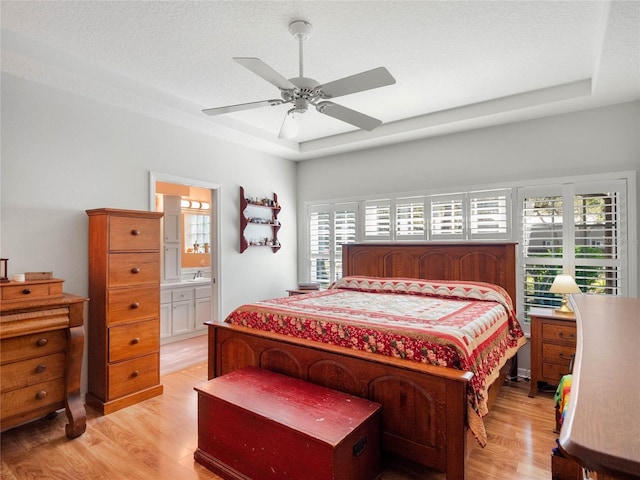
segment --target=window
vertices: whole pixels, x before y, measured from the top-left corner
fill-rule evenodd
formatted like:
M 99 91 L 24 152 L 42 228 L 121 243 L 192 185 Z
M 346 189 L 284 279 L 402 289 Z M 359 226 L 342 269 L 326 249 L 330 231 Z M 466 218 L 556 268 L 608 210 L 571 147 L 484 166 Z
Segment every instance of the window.
M 626 182 L 620 181 L 567 184 L 550 187 L 528 187 L 520 190 L 522 247 L 524 288 L 523 301 L 525 314 L 534 306 L 560 306 L 561 296 L 547 292 L 556 275 L 562 273 L 572 274 L 583 293 L 622 295 L 625 287 L 621 258 L 626 258 L 625 242 L 620 241 L 626 237 L 626 224 L 623 209 L 626 204 Z
M 430 207 L 430 235 L 433 240 L 441 239 L 462 239 L 464 234 L 463 197 L 459 196 L 436 196 L 431 198 Z
M 185 243 L 184 247 L 186 252 L 191 253 L 208 253 L 210 245 L 210 214 L 196 214 L 184 213 L 185 233 Z
M 425 239 L 425 201 L 424 197 L 409 197 L 407 198 L 399 198 L 396 200 L 395 215 L 395 235 L 396 239 Z
M 508 238 L 510 217 L 509 200 L 506 189 L 501 191 L 472 192 L 468 195 L 469 201 L 469 222 L 470 238 L 475 239 L 486 238 L 491 239 Z
M 319 283 L 322 287 L 327 287 L 335 280 L 342 276 L 342 245 L 346 243 L 352 243 L 356 241 L 357 209 L 357 203 L 339 203 L 337 204 L 315 205 L 310 207 L 308 213 L 309 225 L 310 281 Z
M 635 290 L 633 280 L 637 267 L 633 266 L 627 250 L 629 207 L 628 179 L 635 175 L 631 173 L 608 180 L 602 176 L 583 179 L 553 180 L 537 186 L 513 186 L 509 188 L 476 190 L 444 195 L 401 195 L 378 199 L 365 199 L 346 202 L 309 205 L 307 215 L 310 280 L 326 286 L 342 275 L 342 245 L 350 242 L 426 240 L 443 241 L 485 240 L 509 240 L 519 243 L 517 311 L 526 319 L 531 306 L 558 307 L 562 298 L 548 291 L 556 275 L 562 273 L 572 274 L 584 293 L 626 295 Z
M 380 240 L 391 239 L 391 210 L 389 198 L 382 200 L 373 200 L 364 202 L 364 215 L 365 239 L 370 240 Z

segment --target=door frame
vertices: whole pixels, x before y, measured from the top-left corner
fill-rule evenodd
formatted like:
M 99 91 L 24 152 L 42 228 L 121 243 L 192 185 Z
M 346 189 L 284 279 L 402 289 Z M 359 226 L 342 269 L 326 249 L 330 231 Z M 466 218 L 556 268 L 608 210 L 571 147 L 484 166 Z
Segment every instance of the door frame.
M 220 298 L 220 291 L 222 282 L 221 275 L 221 258 L 220 247 L 221 243 L 220 212 L 221 185 L 203 180 L 184 177 L 158 172 L 150 171 L 150 192 L 149 203 L 151 212 L 156 210 L 156 182 L 158 181 L 182 185 L 192 186 L 211 190 L 211 217 L 210 221 L 211 229 L 210 236 L 214 240 L 215 248 L 211 248 L 211 276 L 212 300 L 215 306 L 212 310 L 212 321 L 219 321 L 221 312 Z

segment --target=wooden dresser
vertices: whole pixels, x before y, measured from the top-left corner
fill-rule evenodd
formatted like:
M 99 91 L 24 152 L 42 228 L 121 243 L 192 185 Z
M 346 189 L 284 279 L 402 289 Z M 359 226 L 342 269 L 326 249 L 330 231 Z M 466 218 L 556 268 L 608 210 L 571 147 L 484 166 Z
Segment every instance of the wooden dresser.
M 537 308 L 532 308 L 530 312 L 531 330 L 531 376 L 529 397 L 535 397 L 538 387 L 538 382 L 543 382 L 556 387 L 563 375 L 570 373 L 570 366 L 575 355 L 576 343 L 576 325 L 574 313 L 564 314 L 556 313 L 553 309 Z
M 0 283 L 0 370 L 1 426 L 2 430 L 51 414 L 60 409 L 65 408 L 69 422 L 66 426 L 66 435 L 70 438 L 78 437 L 86 430 L 86 412 L 81 397 L 80 389 L 84 336 L 84 305 L 86 298 L 63 293 L 61 279 Z
M 89 294 L 91 299 L 89 313 L 88 392 L 86 396 L 86 403 L 104 415 L 163 393 L 159 372 L 160 323 L 160 221 L 162 213 L 158 212 L 106 209 L 87 210 L 89 218 Z

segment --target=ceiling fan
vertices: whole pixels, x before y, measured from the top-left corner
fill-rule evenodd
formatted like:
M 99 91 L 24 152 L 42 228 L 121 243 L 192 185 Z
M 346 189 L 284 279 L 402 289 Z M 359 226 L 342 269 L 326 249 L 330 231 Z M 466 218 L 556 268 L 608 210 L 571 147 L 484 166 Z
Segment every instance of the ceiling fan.
M 281 98 L 206 109 L 202 112 L 208 115 L 216 115 L 240 111 L 267 106 L 278 106 L 284 104 L 294 105 L 286 114 L 277 138 L 292 138 L 297 135 L 302 115 L 307 112 L 310 104 L 319 112 L 368 131 L 372 130 L 381 124 L 380 120 L 327 100 L 342 96 L 394 84 L 395 80 L 385 67 L 380 67 L 320 85 L 316 80 L 304 76 L 303 67 L 303 42 L 309 37 L 312 27 L 310 23 L 299 19 L 289 25 L 289 31 L 299 44 L 299 76 L 287 79 L 258 58 L 248 57 L 234 57 L 235 61 L 272 84 L 280 90 Z

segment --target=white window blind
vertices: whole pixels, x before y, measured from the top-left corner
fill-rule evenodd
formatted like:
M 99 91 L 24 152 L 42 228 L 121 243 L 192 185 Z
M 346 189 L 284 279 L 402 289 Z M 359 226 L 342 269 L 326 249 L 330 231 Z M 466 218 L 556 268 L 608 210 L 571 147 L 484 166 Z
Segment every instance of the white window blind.
M 522 208 L 521 225 L 524 288 L 523 301 L 525 314 L 533 306 L 559 307 L 561 300 L 561 295 L 551 294 L 547 291 L 556 275 L 563 273 L 572 274 L 583 293 L 622 295 L 626 293 L 626 272 L 622 267 L 626 261 L 627 252 L 622 238 L 626 238 L 626 181 L 620 180 L 522 188 L 519 192 L 519 200 Z
M 626 238 L 626 222 L 622 220 L 626 217 L 626 190 L 623 182 L 600 182 L 578 186 L 574 195 L 573 210 L 575 230 L 574 239 L 575 246 L 574 257 L 576 281 L 584 292 L 591 293 L 621 295 L 621 281 L 622 271 L 620 259 L 626 256 L 626 242 L 621 242 L 621 238 Z
M 342 245 L 346 243 L 352 243 L 356 241 L 358 203 L 349 203 L 314 205 L 309 207 L 308 215 L 309 221 L 309 278 L 311 282 L 316 282 L 324 287 L 328 287 L 330 283 L 342 276 Z
M 330 274 L 331 244 L 331 235 L 330 212 L 326 211 L 321 211 L 322 206 L 319 206 L 320 211 L 309 211 L 309 234 L 310 256 L 310 281 L 319 283 L 326 286 L 329 282 Z
M 409 197 L 407 198 L 399 198 L 396 200 L 395 215 L 395 235 L 397 240 L 406 239 L 425 239 L 425 201 L 424 197 Z
M 464 210 L 463 197 L 459 195 L 457 196 L 437 196 L 431 197 L 430 206 L 430 237 L 435 240 L 438 239 L 461 239 L 464 235 L 464 219 L 463 214 Z
M 469 223 L 470 239 L 476 239 L 482 238 L 499 239 L 508 238 L 509 231 L 508 226 L 510 219 L 509 202 L 508 191 L 503 190 L 499 191 L 477 192 L 472 192 L 468 195 L 469 199 Z
M 563 242 L 565 237 L 564 228 L 564 200 L 562 195 L 561 186 L 554 187 L 534 187 L 520 190 L 521 197 L 522 213 L 521 219 L 522 225 L 521 233 L 522 237 L 524 281 L 524 311 L 527 315 L 532 306 L 560 307 L 560 296 L 549 293 L 549 289 L 556 275 L 563 273 Z
M 342 277 L 342 245 L 348 243 L 355 243 L 356 239 L 357 217 L 357 204 L 352 204 L 348 205 L 338 204 L 334 215 L 335 235 L 335 260 L 334 262 L 335 266 L 333 276 L 333 281 Z
M 391 240 L 391 203 L 389 199 L 383 199 L 381 200 L 370 200 L 364 202 L 364 236 L 366 240 Z

